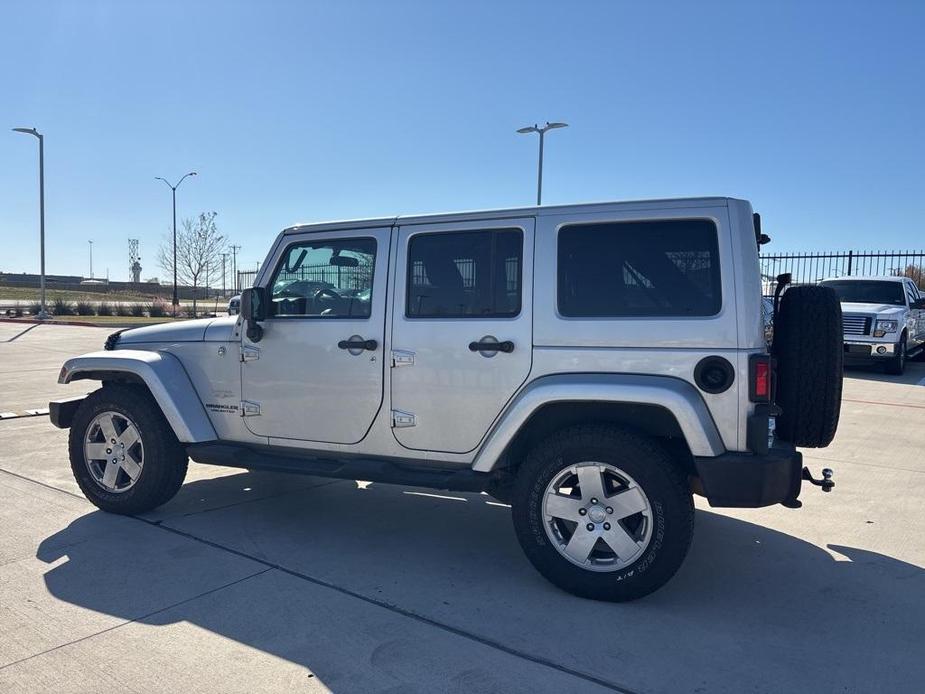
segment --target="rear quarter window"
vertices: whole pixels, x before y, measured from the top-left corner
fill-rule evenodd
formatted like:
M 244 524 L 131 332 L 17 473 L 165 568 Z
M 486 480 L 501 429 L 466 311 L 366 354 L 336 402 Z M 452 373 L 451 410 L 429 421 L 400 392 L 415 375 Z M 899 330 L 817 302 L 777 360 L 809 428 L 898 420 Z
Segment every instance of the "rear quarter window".
M 559 314 L 565 317 L 704 317 L 718 314 L 722 304 L 717 227 L 711 220 L 694 219 L 601 223 L 563 226 L 558 234 L 557 299 Z

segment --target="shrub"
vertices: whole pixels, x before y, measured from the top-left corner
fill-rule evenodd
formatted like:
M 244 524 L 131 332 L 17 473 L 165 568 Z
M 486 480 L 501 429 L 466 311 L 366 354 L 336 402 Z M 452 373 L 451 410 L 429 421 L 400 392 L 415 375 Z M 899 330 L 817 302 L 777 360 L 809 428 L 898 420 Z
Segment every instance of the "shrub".
M 80 316 L 90 316 L 95 315 L 94 307 L 90 302 L 86 301 L 78 301 L 76 304 L 76 314 Z
M 168 315 L 165 302 L 159 298 L 155 298 L 149 306 L 148 311 L 150 317 L 163 317 Z
M 196 309 L 192 306 L 188 306 L 184 311 L 184 313 L 187 317 L 195 319 L 197 317 L 197 313 Z
M 115 315 L 122 317 L 130 316 L 131 312 L 128 305 L 120 302 L 116 305 L 115 310 Z
M 34 316 L 40 313 L 41 309 L 41 303 L 36 301 L 31 303 L 27 306 L 27 310 L 30 315 Z
M 133 317 L 143 317 L 145 314 L 145 305 L 138 303 L 133 303 L 130 307 L 130 312 Z
M 58 298 L 54 300 L 52 311 L 55 316 L 67 316 L 74 315 L 75 310 L 73 305 L 69 302 L 61 298 Z
M 99 304 L 97 310 L 97 315 L 102 316 L 113 316 L 113 310 L 112 306 L 108 303 L 104 301 Z

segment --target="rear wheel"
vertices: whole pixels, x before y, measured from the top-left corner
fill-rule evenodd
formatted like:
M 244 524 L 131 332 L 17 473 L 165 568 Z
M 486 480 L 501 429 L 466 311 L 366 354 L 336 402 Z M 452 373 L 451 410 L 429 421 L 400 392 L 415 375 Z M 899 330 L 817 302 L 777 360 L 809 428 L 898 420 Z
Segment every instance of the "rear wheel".
M 516 534 L 529 560 L 542 575 L 558 587 L 582 597 L 612 601 L 634 600 L 658 589 L 674 575 L 686 555 L 693 534 L 694 510 L 686 477 L 672 459 L 656 442 L 608 425 L 584 425 L 562 430 L 534 448 L 519 470 L 513 493 L 513 515 Z
M 907 356 L 907 339 L 905 334 L 903 334 L 897 346 L 895 356 L 884 364 L 886 374 L 897 375 L 901 375 L 904 373 Z
M 146 391 L 139 387 L 118 385 L 106 385 L 86 398 L 74 416 L 69 435 L 69 451 L 71 467 L 76 481 L 87 498 L 100 509 L 113 513 L 128 514 L 142 513 L 165 503 L 174 496 L 182 484 L 189 463 L 186 454 L 156 403 Z

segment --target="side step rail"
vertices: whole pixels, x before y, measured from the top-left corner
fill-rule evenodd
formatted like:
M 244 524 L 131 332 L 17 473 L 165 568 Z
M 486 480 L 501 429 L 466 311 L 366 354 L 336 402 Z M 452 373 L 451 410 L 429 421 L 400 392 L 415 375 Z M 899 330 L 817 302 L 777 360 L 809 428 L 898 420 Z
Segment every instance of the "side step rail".
M 467 467 L 456 469 L 423 469 L 389 459 L 355 457 L 339 458 L 325 457 L 299 451 L 261 449 L 249 446 L 224 443 L 200 443 L 187 446 L 188 456 L 197 463 L 311 475 L 331 478 L 357 480 L 422 487 L 438 490 L 473 492 L 485 491 L 491 478 L 491 474 L 476 472 Z

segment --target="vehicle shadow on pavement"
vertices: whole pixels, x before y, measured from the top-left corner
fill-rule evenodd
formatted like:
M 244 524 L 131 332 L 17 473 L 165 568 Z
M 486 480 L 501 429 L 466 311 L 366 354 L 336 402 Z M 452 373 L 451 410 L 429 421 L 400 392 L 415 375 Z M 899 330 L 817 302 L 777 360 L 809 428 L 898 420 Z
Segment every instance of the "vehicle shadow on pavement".
M 794 687 L 808 691 L 905 689 L 925 679 L 925 665 L 919 656 L 925 645 L 925 569 L 860 547 L 828 546 L 831 553 L 796 537 L 717 513 L 698 510 L 694 545 L 680 572 L 665 588 L 644 600 L 618 605 L 582 600 L 555 589 L 536 574 L 519 552 L 510 525 L 509 511 L 483 495 L 439 495 L 379 484 L 364 490 L 346 482 L 186 517 L 178 530 L 186 542 L 217 553 L 216 545 L 280 568 L 296 587 L 244 592 L 234 588 L 181 604 L 155 613 L 138 605 L 136 596 L 158 591 L 173 571 L 170 556 L 158 557 L 156 545 L 112 541 L 103 554 L 88 537 L 132 530 L 101 511 L 88 514 L 41 542 L 36 557 L 52 567 L 43 575 L 47 589 L 55 598 L 95 611 L 156 626 L 183 621 L 308 668 L 330 687 L 344 676 L 346 654 L 330 645 L 349 641 L 365 626 L 322 606 L 330 601 L 364 599 L 406 616 L 411 613 L 490 643 L 505 644 L 523 653 L 607 680 L 637 687 L 650 682 L 651 688 L 731 690 L 759 676 L 772 689 Z M 587 647 L 563 653 L 560 644 L 571 639 L 577 622 L 587 637 Z M 691 681 L 671 679 L 667 673 L 677 667 L 694 670 Z M 228 479 L 191 482 L 207 498 L 210 485 L 230 484 Z M 615 624 L 633 639 L 614 639 Z M 247 473 L 230 477 L 246 487 Z
M 911 385 L 917 385 L 925 376 L 925 363 L 921 355 L 914 360 L 907 361 L 906 370 L 902 375 L 892 375 L 886 373 L 881 365 L 853 365 L 845 367 L 844 376 L 848 378 Z

